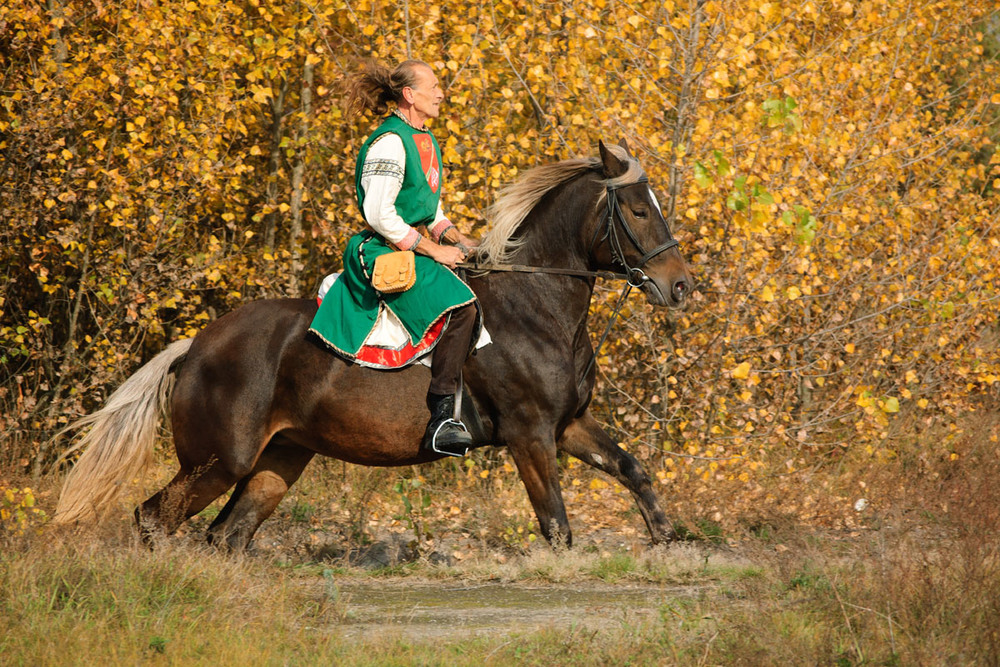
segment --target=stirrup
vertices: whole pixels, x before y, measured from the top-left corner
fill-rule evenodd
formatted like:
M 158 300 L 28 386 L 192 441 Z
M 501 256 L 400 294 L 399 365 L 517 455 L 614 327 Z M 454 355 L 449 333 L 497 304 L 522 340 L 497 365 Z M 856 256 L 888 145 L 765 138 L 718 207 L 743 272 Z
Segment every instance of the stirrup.
M 442 421 L 436 428 L 427 446 L 430 451 L 447 456 L 462 457 L 466 455 L 471 448 L 472 440 L 468 430 L 462 422 L 450 418 Z M 464 437 L 459 437 L 457 433 L 453 433 L 451 438 L 445 437 L 441 438 L 441 430 L 447 427 L 456 427 Z

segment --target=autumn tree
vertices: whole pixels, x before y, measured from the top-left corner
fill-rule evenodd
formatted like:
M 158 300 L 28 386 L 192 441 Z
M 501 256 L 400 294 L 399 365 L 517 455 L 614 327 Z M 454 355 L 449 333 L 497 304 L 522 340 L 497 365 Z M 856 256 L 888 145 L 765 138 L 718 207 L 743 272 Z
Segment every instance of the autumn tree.
M 927 1 L 909 3 L 664 1 L 378 3 L 370 0 L 155 2 L 52 1 L 0 7 L 0 212 L 2 383 L 4 469 L 42 471 L 55 458 L 47 438 L 59 424 L 96 406 L 117 383 L 172 338 L 194 335 L 208 320 L 255 297 L 308 295 L 324 273 L 337 267 L 343 242 L 361 224 L 353 202 L 353 157 L 376 119 L 345 119 L 338 82 L 364 58 L 421 57 L 434 65 L 447 89 L 446 110 L 435 126 L 446 165 L 445 207 L 474 230 L 486 231 L 485 211 L 498 187 L 536 164 L 593 153 L 598 138 L 626 138 L 642 162 L 700 283 L 694 304 L 685 313 L 655 313 L 636 300 L 603 355 L 596 409 L 627 447 L 636 448 L 666 485 L 688 481 L 706 495 L 723 483 L 755 489 L 770 476 L 849 457 L 881 461 L 901 454 L 901 434 L 932 427 L 954 434 L 958 418 L 998 388 L 997 225 L 1000 20 L 996 6 Z M 595 330 L 606 320 L 617 285 L 601 286 L 593 307 Z M 950 439 L 942 436 L 927 455 L 948 456 Z

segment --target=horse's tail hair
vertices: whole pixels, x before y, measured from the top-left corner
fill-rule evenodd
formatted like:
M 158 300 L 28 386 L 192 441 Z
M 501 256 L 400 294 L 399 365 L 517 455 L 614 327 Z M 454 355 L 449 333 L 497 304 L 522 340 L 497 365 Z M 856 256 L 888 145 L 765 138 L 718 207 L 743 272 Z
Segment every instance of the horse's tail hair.
M 89 427 L 89 431 L 60 457 L 60 462 L 77 450 L 83 449 L 83 453 L 68 475 L 62 490 L 53 521 L 56 525 L 97 520 L 114 504 L 130 482 L 142 474 L 152 459 L 160 414 L 164 412 L 174 383 L 174 368 L 188 352 L 193 339 L 183 339 L 173 343 L 126 380 L 111 396 L 103 408 L 78 420 L 60 432 L 57 436 Z

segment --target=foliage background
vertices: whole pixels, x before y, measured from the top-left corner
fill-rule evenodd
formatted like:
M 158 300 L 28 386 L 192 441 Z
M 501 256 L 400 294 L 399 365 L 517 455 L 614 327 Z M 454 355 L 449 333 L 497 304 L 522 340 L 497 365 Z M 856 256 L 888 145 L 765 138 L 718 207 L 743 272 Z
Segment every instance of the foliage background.
M 343 242 L 361 224 L 353 203 L 353 159 L 374 119 L 344 119 L 337 84 L 364 57 L 393 61 L 412 55 L 433 63 L 448 91 L 447 105 L 434 127 L 446 162 L 445 209 L 468 230 L 485 231 L 484 213 L 498 187 L 533 165 L 595 152 L 596 140 L 626 138 L 645 165 L 701 287 L 684 313 L 658 312 L 633 299 L 624 327 L 603 354 L 595 411 L 657 478 L 671 509 L 724 522 L 771 507 L 808 521 L 841 523 L 867 475 L 887 464 L 920 471 L 984 448 L 996 457 L 996 433 L 961 436 L 977 412 L 996 410 L 1000 371 L 998 276 L 1000 15 L 996 3 L 875 0 L 871 2 L 649 1 L 532 2 L 449 0 L 440 3 L 234 0 L 45 0 L 0 6 L 0 345 L 0 478 L 46 473 L 59 452 L 49 437 L 69 420 L 98 406 L 121 381 L 173 339 L 193 335 L 209 320 L 254 298 L 309 295 L 324 274 L 337 268 Z M 458 475 L 516 488 L 513 469 L 499 452 L 479 452 Z M 584 478 L 571 460 L 569 488 L 629 503 L 618 486 Z M 617 285 L 600 286 L 593 305 L 595 332 L 606 321 Z

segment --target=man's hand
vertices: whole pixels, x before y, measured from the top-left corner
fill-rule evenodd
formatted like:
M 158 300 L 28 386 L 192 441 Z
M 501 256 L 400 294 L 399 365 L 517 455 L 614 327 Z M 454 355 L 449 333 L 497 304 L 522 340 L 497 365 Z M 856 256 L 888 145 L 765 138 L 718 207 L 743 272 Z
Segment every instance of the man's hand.
M 459 239 L 458 244 L 467 248 L 472 249 L 479 247 L 480 243 L 480 240 L 471 238 L 459 232 Z
M 425 237 L 421 237 L 420 241 L 414 249 L 418 253 L 423 254 L 446 266 L 451 269 L 455 269 L 459 263 L 466 259 L 466 254 L 461 247 L 454 246 L 442 245 L 435 243 Z
M 455 269 L 459 263 L 466 259 L 466 252 L 461 248 L 457 246 L 442 246 L 438 245 L 439 252 L 438 256 L 432 258 L 451 269 Z
M 480 244 L 480 240 L 475 240 L 463 234 L 456 227 L 452 227 L 447 230 L 443 236 L 443 240 L 451 244 L 463 246 L 470 249 L 477 248 Z

